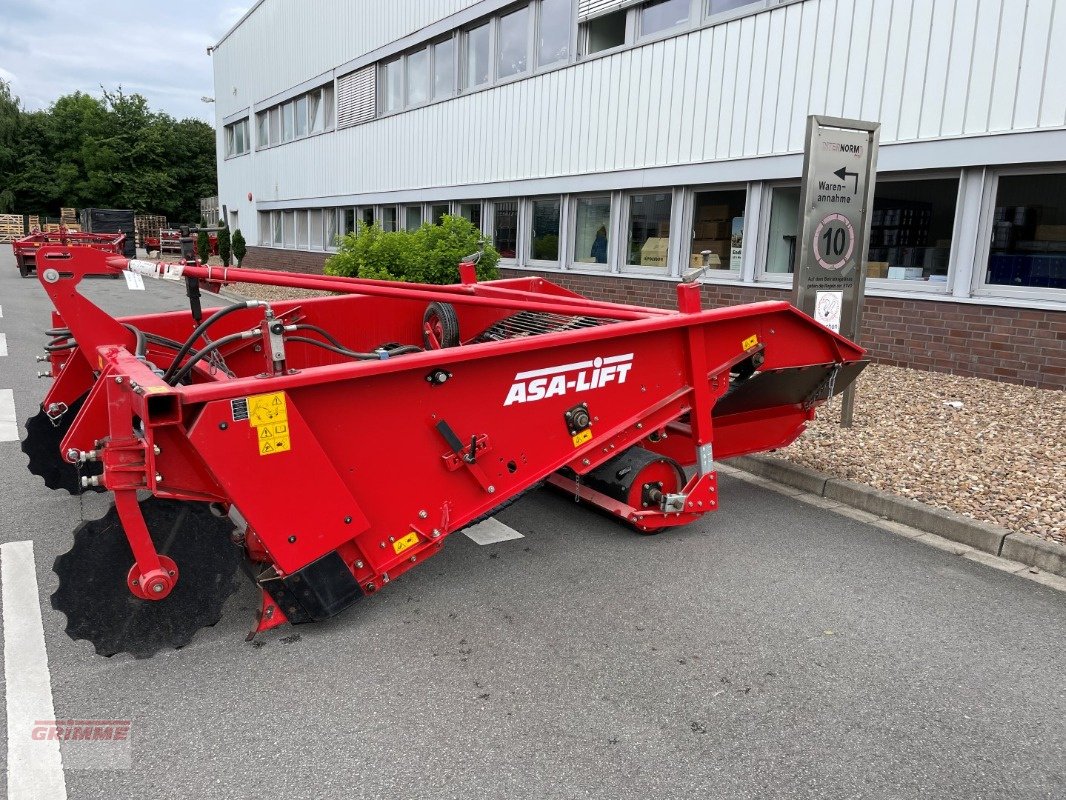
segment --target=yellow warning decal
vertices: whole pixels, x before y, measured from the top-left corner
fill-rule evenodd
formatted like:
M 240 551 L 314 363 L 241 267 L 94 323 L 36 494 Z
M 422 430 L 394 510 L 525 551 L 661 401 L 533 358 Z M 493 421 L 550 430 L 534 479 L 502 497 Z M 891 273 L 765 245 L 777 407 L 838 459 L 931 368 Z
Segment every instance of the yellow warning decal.
M 746 351 L 751 349 L 759 344 L 758 335 L 753 334 L 742 342 L 742 348 Z
M 393 542 L 393 547 L 396 554 L 400 554 L 401 553 L 418 543 L 419 539 L 418 535 L 412 531 L 405 536 Z
M 259 454 L 263 456 L 291 450 L 291 445 L 287 414 L 286 398 L 283 391 L 246 397 L 249 423 L 257 435 Z
M 591 429 L 587 429 L 571 437 L 575 448 L 589 441 L 593 438 Z
M 266 455 L 290 450 L 290 436 L 287 422 L 254 427 L 257 432 L 260 455 Z
M 271 423 L 287 421 L 287 412 L 286 399 L 283 392 L 272 393 L 250 396 L 247 399 L 250 424 L 257 427 Z

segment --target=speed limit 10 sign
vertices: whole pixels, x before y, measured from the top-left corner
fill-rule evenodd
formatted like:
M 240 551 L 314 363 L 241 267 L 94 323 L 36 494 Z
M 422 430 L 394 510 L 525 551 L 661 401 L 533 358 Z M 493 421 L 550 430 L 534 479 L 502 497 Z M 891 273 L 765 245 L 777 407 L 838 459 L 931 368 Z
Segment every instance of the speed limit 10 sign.
M 826 326 L 854 340 L 858 335 L 866 269 L 866 244 L 869 234 L 869 216 L 873 204 L 879 124 L 856 120 L 811 116 L 808 121 L 800 211 L 800 229 L 794 278 L 794 305 Z

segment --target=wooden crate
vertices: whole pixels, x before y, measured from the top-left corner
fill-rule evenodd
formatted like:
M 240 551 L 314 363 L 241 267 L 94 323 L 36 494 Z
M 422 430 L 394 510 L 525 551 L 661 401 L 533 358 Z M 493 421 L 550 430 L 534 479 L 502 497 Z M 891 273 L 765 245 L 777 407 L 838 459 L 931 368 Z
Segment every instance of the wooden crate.
M 154 237 L 158 238 L 160 234 L 160 230 L 167 227 L 167 220 L 165 216 L 157 215 L 136 215 L 134 219 L 135 228 L 139 245 L 142 247 L 146 237 Z
M 77 223 L 77 210 L 73 208 L 61 208 L 60 223 L 68 227 Z
M 41 224 L 40 219 L 38 215 L 29 215 L 28 220 L 28 230 L 32 231 L 40 228 Z
M 48 233 L 56 233 L 60 232 L 60 227 L 61 227 L 59 223 L 45 223 L 43 227 L 43 232 Z
M 0 215 L 0 242 L 10 242 L 17 238 L 21 238 L 24 234 L 23 219 L 22 215 L 14 214 L 8 214 L 4 215 Z

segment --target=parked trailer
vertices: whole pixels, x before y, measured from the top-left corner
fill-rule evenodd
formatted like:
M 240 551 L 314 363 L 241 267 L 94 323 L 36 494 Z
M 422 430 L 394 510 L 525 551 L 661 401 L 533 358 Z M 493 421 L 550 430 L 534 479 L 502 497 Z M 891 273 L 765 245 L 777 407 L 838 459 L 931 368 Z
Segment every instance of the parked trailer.
M 53 382 L 23 444 L 33 470 L 52 488 L 107 490 L 115 503 L 105 516 L 75 529 L 72 549 L 54 562 L 59 584 L 51 602 L 66 614 L 68 635 L 90 641 L 103 656 L 125 651 L 140 657 L 189 642 L 199 628 L 217 623 L 240 566 L 262 591 L 257 631 L 326 619 L 390 583 L 440 550 L 447 538 L 545 481 L 647 535 L 690 523 L 718 507 L 716 460 L 785 446 L 798 437 L 819 406 L 852 382 L 866 364 L 863 350 L 781 301 L 702 310 L 698 282 L 679 283 L 677 311 L 592 301 L 537 277 L 477 282 L 473 263 L 460 264 L 461 284 L 435 286 L 241 269 L 242 282 L 329 290 L 339 295 L 302 300 L 234 303 L 197 324 L 189 311 L 114 318 L 78 293 L 82 276 L 127 269 L 154 279 L 224 281 L 227 269 L 130 260 L 87 249 L 48 247 L 39 252 L 39 277 L 55 308 L 50 351 Z
M 36 271 L 37 254 L 40 249 L 52 245 L 58 245 L 68 247 L 91 247 L 105 252 L 119 255 L 123 254 L 125 234 L 97 234 L 72 231 L 62 227 L 58 231 L 52 232 L 35 231 L 28 235 L 13 241 L 12 246 L 17 266 L 22 277 L 28 277 Z

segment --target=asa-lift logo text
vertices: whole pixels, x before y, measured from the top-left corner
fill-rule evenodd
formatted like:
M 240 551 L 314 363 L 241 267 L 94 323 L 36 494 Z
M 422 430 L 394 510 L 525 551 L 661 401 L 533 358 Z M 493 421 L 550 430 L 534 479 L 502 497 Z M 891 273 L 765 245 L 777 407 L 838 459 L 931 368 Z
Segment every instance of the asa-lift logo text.
M 553 397 L 598 389 L 612 383 L 625 384 L 633 359 L 633 353 L 628 353 L 539 369 L 517 373 L 507 395 L 504 405 L 532 402 Z

